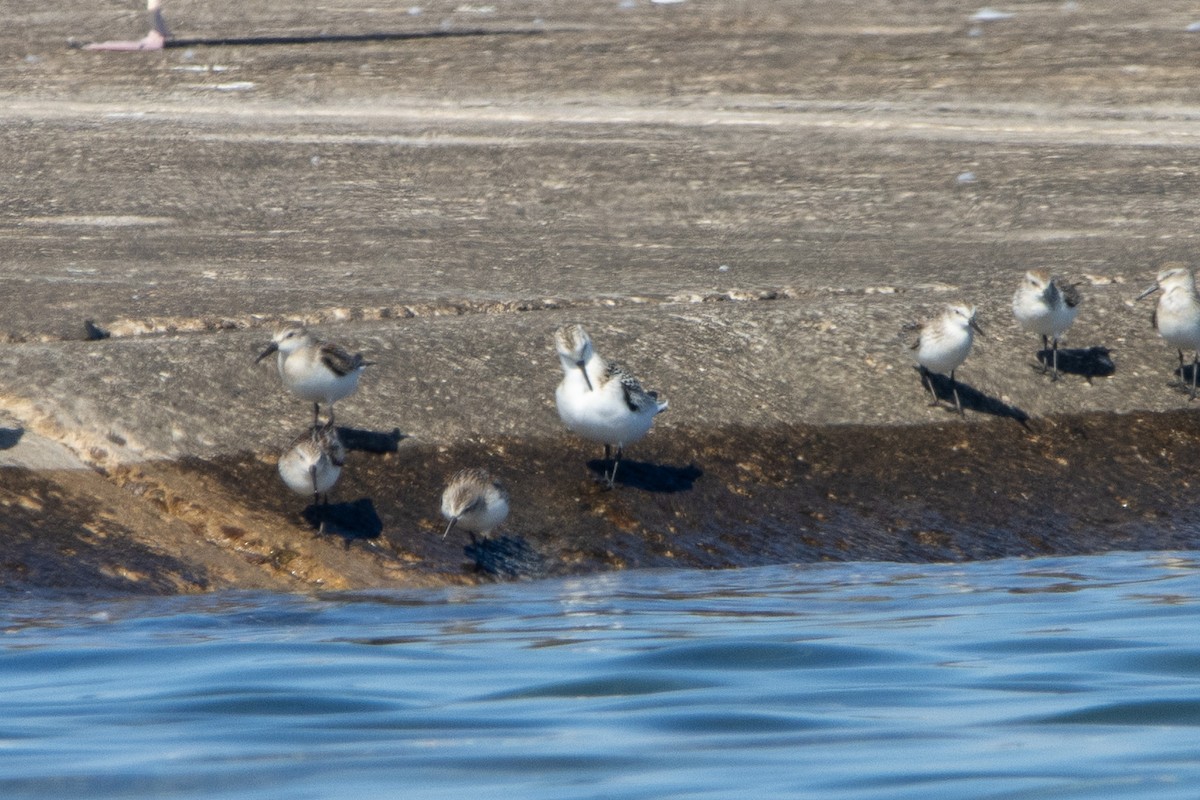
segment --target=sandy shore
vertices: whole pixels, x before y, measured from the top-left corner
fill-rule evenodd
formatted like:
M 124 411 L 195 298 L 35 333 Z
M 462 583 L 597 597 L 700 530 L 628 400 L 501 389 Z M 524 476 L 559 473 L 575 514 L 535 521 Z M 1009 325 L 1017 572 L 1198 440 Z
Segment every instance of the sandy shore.
M 485 465 L 509 484 L 514 500 L 504 548 L 480 556 L 485 565 L 528 577 L 641 566 L 723 566 L 817 559 L 943 560 L 1197 545 L 1190 514 L 1200 426 L 1173 370 L 1176 357 L 1149 325 L 1152 303 L 1133 300 L 1165 261 L 1193 262 L 1200 121 L 1191 10 L 1182 3 L 1019 4 L 1007 20 L 973 21 L 974 7 L 924 3 L 652 2 L 347 4 L 172 2 L 166 12 L 181 45 L 156 53 L 99 54 L 68 47 L 68 41 L 141 36 L 145 23 L 136 2 L 66 2 L 16 16 L 0 35 L 0 130 L 4 134 L 0 332 L 6 368 L 0 371 L 0 534 L 8 540 L 0 580 L 12 588 L 170 592 L 236 587 L 304 590 L 478 581 L 462 539 L 442 541 L 437 496 L 459 466 Z M 308 406 L 283 394 L 271 364 L 253 364 L 278 321 L 299 318 L 376 362 L 337 413 L 352 452 L 320 537 L 312 510 L 279 483 L 274 458 L 307 421 Z M 672 403 L 610 492 L 597 484 L 599 449 L 564 432 L 553 407 L 555 327 L 584 322 L 604 356 L 621 360 Z M 959 298 L 976 305 L 986 334 L 962 369 L 966 418 L 927 405 L 900 328 Z M 1008 306 L 1020 275 L 1038 266 L 1080 282 L 1086 301 L 1065 345 L 1072 373 L 1054 385 L 1039 372 L 1036 338 L 1017 329 Z M 204 44 L 248 35 L 255 44 Z

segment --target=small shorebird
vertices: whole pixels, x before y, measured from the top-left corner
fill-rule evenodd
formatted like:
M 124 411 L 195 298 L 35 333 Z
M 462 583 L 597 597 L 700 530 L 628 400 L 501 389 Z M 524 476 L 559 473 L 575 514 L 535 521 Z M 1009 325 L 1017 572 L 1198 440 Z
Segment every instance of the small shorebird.
M 477 534 L 485 537 L 494 529 L 504 522 L 509 513 L 509 494 L 499 481 L 494 480 L 487 471 L 479 468 L 467 468 L 456 473 L 444 490 L 441 502 L 441 514 L 449 521 L 443 536 L 443 540 L 456 525 L 468 531 L 474 540 Z
M 143 39 L 135 41 L 110 41 L 87 44 L 82 47 L 86 50 L 103 51 L 152 51 L 161 50 L 171 35 L 166 25 L 161 8 L 162 0 L 148 0 L 147 9 L 150 16 L 150 30 Z
M 927 386 L 933 398 L 932 406 L 939 403 L 930 373 L 947 374 L 950 380 L 957 411 L 964 415 L 955 379 L 955 370 L 966 360 L 971 348 L 975 331 L 983 335 L 975 319 L 976 312 L 974 307 L 960 304 L 951 304 L 941 314 L 921 325 L 917 340 L 909 346 L 915 350 L 923 385 Z
M 1184 349 L 1191 349 L 1193 354 L 1190 393 L 1189 397 L 1194 400 L 1197 392 L 1197 369 L 1200 358 L 1200 301 L 1197 297 L 1194 275 L 1191 270 L 1181 264 L 1169 264 L 1156 275 L 1156 283 L 1141 293 L 1137 299 L 1142 299 L 1161 289 L 1161 293 L 1152 320 L 1161 337 L 1178 350 L 1180 376 L 1183 381 Z
M 301 398 L 313 402 L 313 425 L 318 423 L 321 402 L 329 406 L 329 425 L 334 421 L 333 403 L 353 393 L 357 389 L 360 373 L 372 363 L 364 360 L 361 353 L 352 355 L 339 344 L 318 339 L 299 324 L 291 324 L 276 333 L 268 347 L 256 358 L 256 364 L 274 353 L 278 353 L 277 364 L 284 386 Z
M 1057 381 L 1059 377 L 1058 364 L 1058 347 L 1060 339 L 1074 322 L 1082 298 L 1076 286 L 1052 277 L 1045 270 L 1031 270 L 1026 272 L 1025 276 L 1013 297 L 1012 306 L 1013 314 L 1023 329 L 1041 335 L 1043 350 L 1049 350 L 1052 342 L 1051 360 L 1053 365 L 1052 380 Z M 1047 363 L 1043 361 L 1043 375 L 1047 370 Z
M 556 391 L 556 402 L 559 415 L 568 429 L 584 437 L 605 444 L 605 460 L 612 459 L 612 472 L 605 476 L 610 489 L 615 485 L 615 477 L 623 452 L 624 445 L 634 443 L 646 435 L 656 415 L 667 409 L 668 402 L 658 400 L 656 393 L 645 391 L 635 377 L 616 364 L 607 364 L 595 351 L 590 338 L 581 325 L 568 325 L 555 332 L 555 344 L 564 375 Z M 612 447 L 616 448 L 614 459 Z
M 346 451 L 331 423 L 323 426 L 314 425 L 295 439 L 280 457 L 278 464 L 279 473 L 287 486 L 298 494 L 312 494 L 314 506 L 319 503 L 323 494 L 328 504 L 328 493 L 339 478 L 345 458 Z

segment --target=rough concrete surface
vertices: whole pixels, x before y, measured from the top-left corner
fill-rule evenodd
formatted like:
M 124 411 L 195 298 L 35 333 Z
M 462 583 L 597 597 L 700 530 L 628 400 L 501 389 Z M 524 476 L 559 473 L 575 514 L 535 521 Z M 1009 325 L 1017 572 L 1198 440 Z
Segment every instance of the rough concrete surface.
M 1149 326 L 1152 301 L 1133 301 L 1165 261 L 1193 262 L 1200 121 L 1193 8 L 1181 2 L 1011 2 L 1008 20 L 974 21 L 979 5 L 947 2 L 626 1 L 376 4 L 170 2 L 165 10 L 177 44 L 157 53 L 92 53 L 67 43 L 141 36 L 147 23 L 138 0 L 15 4 L 0 35 L 0 330 L 5 368 L 0 371 L 0 581 L 15 589 L 168 592 L 243 587 L 299 590 L 430 584 L 644 566 L 722 566 L 819 559 L 937 560 L 1200 545 L 1191 515 L 1200 426 L 1173 370 L 1177 358 Z M 373 360 L 356 395 L 338 403 L 338 422 L 352 452 L 328 508 L 310 507 L 283 487 L 273 466 L 279 449 L 307 423 L 309 407 L 283 393 L 271 362 L 253 363 L 278 322 L 299 319 Z M 564 432 L 554 410 L 554 328 L 582 321 L 602 354 L 626 364 L 672 403 L 648 438 L 630 448 L 615 491 L 600 486 L 600 450 Z M 986 334 L 961 370 L 966 417 L 928 406 L 900 329 L 959 298 L 976 305 Z M 1081 284 L 1086 302 L 1064 345 L 1068 374 L 1056 384 L 1040 373 L 1037 337 L 1018 331 L 1008 305 L 1023 271 L 1040 266 Z M 442 540 L 437 498 L 448 475 L 465 465 L 486 466 L 510 486 L 514 509 L 500 541 L 464 551 L 465 538 Z

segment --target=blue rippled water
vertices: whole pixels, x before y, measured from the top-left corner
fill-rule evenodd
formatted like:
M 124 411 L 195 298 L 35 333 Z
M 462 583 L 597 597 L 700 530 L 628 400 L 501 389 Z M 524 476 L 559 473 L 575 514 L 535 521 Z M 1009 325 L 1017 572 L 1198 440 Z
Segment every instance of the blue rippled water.
M 1200 560 L 1189 554 L 1160 553 L 928 566 L 865 564 L 782 567 L 723 572 L 618 573 L 578 579 L 431 591 L 340 595 L 317 598 L 252 594 L 93 603 L 6 599 L 0 620 L 0 798 L 19 798 L 567 798 L 1194 798 L 1200 790 Z

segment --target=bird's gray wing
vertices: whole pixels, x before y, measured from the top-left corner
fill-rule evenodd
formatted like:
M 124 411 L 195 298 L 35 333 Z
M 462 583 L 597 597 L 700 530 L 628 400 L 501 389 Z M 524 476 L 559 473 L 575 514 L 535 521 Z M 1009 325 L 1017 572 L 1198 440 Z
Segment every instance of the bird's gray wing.
M 899 335 L 905 346 L 909 349 L 916 350 L 920 344 L 920 335 L 923 327 L 922 323 L 910 321 L 902 325 Z
M 331 342 L 322 342 L 319 346 L 319 355 L 322 363 L 339 376 L 344 376 L 365 365 L 362 354 L 351 354 L 338 344 Z
M 1078 289 L 1079 283 L 1069 283 L 1059 280 L 1055 280 L 1054 284 L 1062 296 L 1067 307 L 1074 308 L 1078 306 L 1082 301 L 1083 297 Z
M 619 380 L 625 401 L 630 411 L 636 413 L 651 408 L 658 408 L 657 393 L 646 391 L 634 375 L 619 364 L 610 362 L 607 367 L 606 374 L 608 378 Z

